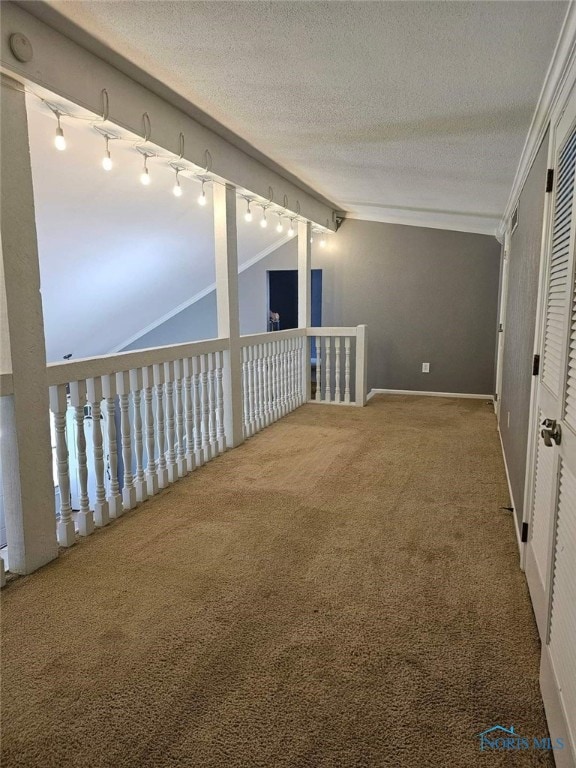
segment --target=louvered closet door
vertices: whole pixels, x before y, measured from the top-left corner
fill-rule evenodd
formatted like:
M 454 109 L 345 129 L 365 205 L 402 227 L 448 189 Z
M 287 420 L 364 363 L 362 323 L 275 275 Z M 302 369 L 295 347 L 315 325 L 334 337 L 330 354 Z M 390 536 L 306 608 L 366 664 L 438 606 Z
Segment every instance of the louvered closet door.
M 526 572 L 543 647 L 543 658 L 550 672 L 563 713 L 561 728 L 556 720 L 553 726 L 565 732 L 554 735 L 567 738 L 576 754 L 576 593 L 576 305 L 575 250 L 576 214 L 575 197 L 576 145 L 576 98 L 573 94 L 558 123 L 554 138 L 556 148 L 554 203 L 552 216 L 551 241 L 548 246 L 546 283 L 544 301 L 544 323 L 541 356 L 542 361 L 537 400 L 540 428 L 535 440 L 535 467 Z M 540 431 L 546 419 L 554 420 L 546 441 Z

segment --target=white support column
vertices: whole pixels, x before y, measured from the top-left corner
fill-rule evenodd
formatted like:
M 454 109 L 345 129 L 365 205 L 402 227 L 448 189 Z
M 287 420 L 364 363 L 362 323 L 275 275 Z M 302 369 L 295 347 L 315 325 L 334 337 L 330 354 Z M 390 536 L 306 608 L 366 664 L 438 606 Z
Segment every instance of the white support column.
M 19 84 L 2 76 L 0 124 L 0 143 L 2 147 L 0 169 L 1 246 L 7 318 L 7 335 L 12 353 L 12 375 L 14 394 L 0 398 L 0 421 L 2 432 L 2 478 L 8 548 L 9 567 L 12 572 L 28 574 L 57 557 L 55 502 L 51 452 L 48 387 L 46 381 L 46 360 L 32 181 L 25 100 Z
M 235 447 L 244 441 L 242 403 L 242 365 L 239 335 L 238 266 L 236 215 L 236 193 L 233 186 L 215 183 L 213 193 L 215 241 L 216 295 L 217 301 L 218 337 L 229 339 L 229 349 L 224 352 L 223 386 L 224 398 L 224 420 L 227 448 Z
M 311 221 L 298 221 L 298 327 L 306 329 L 311 326 Z M 303 401 L 308 402 L 311 397 L 311 358 L 310 351 L 311 339 L 306 336 L 303 341 L 302 364 L 302 381 Z
M 367 325 L 357 325 L 356 348 L 355 387 L 355 404 L 358 406 L 365 406 L 367 394 L 366 390 L 367 386 Z

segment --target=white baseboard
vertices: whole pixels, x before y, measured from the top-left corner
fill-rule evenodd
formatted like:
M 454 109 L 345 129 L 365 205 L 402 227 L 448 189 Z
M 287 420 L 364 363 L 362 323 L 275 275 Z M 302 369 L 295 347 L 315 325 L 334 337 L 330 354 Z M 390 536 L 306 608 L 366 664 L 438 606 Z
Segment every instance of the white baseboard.
M 550 736 L 553 742 L 558 738 L 562 738 L 564 742 L 564 748 L 553 752 L 556 768 L 576 768 L 576 743 L 571 744 L 569 727 L 566 718 L 566 713 L 562 701 L 549 652 L 549 646 L 542 642 L 540 673 L 540 685 Z
M 521 570 L 525 570 L 524 559 L 524 546 L 521 540 L 521 531 L 519 527 L 517 514 L 516 513 L 517 509 L 513 494 L 504 446 L 499 424 L 497 430 L 500 441 L 502 454 L 505 470 L 510 498 L 513 509 L 512 513 L 514 522 L 514 526 L 520 558 L 520 564 Z
M 491 401 L 493 400 L 493 394 L 479 394 L 457 393 L 436 392 L 430 391 L 403 390 L 372 388 L 368 394 L 367 400 L 371 399 L 376 394 L 410 395 L 417 396 L 429 396 L 451 398 L 487 399 Z

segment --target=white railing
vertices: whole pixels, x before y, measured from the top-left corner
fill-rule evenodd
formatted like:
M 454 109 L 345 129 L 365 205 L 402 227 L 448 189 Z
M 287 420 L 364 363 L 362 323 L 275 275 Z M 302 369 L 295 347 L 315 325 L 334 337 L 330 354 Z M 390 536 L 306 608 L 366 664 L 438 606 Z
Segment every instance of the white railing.
M 313 328 L 288 330 L 240 337 L 241 386 L 236 393 L 222 385 L 230 364 L 230 341 L 224 338 L 47 365 L 47 380 L 52 428 L 57 510 L 54 518 L 58 543 L 66 548 L 75 543 L 77 534 L 86 537 L 226 450 L 239 442 L 227 433 L 226 413 L 242 410 L 243 436 L 248 438 L 310 400 L 310 382 L 317 382 L 312 402 L 347 405 L 364 405 L 366 396 L 366 342 L 365 325 L 351 328 Z M 0 375 L 0 399 L 13 394 L 12 375 Z M 21 543 L 8 539 L 8 563 L 11 545 L 21 548 Z
M 311 354 L 313 370 L 312 380 L 313 402 L 341 405 L 366 405 L 366 366 L 367 362 L 366 345 L 366 326 L 362 325 L 355 327 L 323 327 L 307 329 L 307 334 L 311 339 Z
M 91 534 L 95 527 L 101 527 L 224 451 L 226 447 L 223 419 L 223 390 L 222 385 L 224 350 L 228 348 L 227 340 L 211 340 L 48 366 L 48 382 L 50 390 L 50 408 L 53 416 L 59 504 L 57 519 L 57 536 L 60 546 L 69 546 L 74 543 L 76 531 L 83 536 Z
M 242 359 L 243 411 L 244 437 L 249 437 L 300 406 L 306 400 L 304 372 L 306 343 L 306 329 L 296 329 L 241 337 Z

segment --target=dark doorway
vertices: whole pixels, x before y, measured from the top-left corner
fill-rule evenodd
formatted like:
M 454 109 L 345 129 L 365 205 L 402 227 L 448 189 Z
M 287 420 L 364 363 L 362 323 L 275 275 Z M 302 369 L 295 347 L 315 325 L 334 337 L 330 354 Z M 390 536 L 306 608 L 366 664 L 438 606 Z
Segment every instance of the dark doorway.
M 269 314 L 279 315 L 278 321 L 268 319 L 268 330 L 284 330 L 298 327 L 298 270 L 268 270 L 268 280 Z M 320 327 L 322 323 L 322 269 L 312 269 L 311 274 L 311 327 Z

